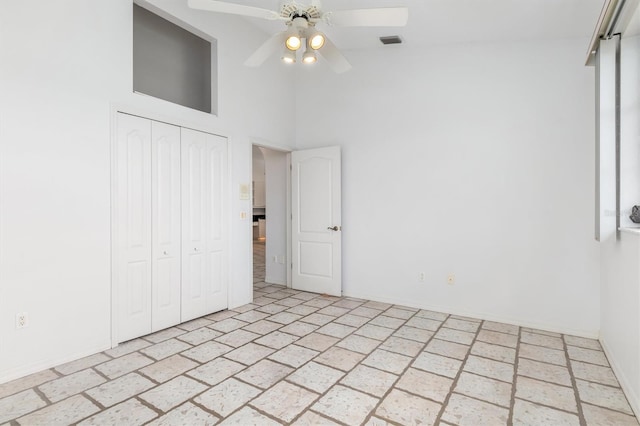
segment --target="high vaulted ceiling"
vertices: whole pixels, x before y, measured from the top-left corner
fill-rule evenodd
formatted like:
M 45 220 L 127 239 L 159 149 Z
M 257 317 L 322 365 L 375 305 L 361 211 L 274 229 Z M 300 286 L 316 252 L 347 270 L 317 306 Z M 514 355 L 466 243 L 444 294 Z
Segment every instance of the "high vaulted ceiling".
M 604 0 L 322 0 L 323 11 L 377 7 L 405 6 L 409 8 L 409 22 L 406 28 L 333 28 L 317 24 L 341 49 L 373 48 L 382 46 L 378 38 L 382 36 L 400 35 L 407 46 L 420 46 L 503 41 L 523 41 L 571 38 L 589 38 L 594 31 Z M 275 10 L 279 10 L 280 0 L 224 0 L 229 2 Z M 286 28 L 282 22 L 246 18 L 270 35 Z M 312 0 L 296 0 L 301 4 L 309 4 Z M 585 40 L 585 52 L 589 46 Z

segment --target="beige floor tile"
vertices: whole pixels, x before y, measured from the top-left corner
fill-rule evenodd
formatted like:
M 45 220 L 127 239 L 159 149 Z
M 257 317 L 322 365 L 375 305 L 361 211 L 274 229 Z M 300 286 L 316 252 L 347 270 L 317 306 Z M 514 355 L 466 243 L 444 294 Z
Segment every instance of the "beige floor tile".
M 347 308 L 338 307 L 334 305 L 332 305 L 321 309 L 317 312 L 318 314 L 329 315 L 334 317 L 338 317 L 343 315 L 349 312 L 351 310 Z
M 262 392 L 261 390 L 248 384 L 239 381 L 233 378 L 229 378 L 194 398 L 195 402 L 215 412 L 223 417 L 229 416 L 233 412 L 250 401 Z
M 496 360 L 499 361 L 513 364 L 515 361 L 516 353 L 515 349 L 503 346 L 490 344 L 480 341 L 476 341 L 473 345 L 471 349 L 471 354 L 475 355 Z
M 225 345 L 221 343 L 215 342 L 207 342 L 181 353 L 181 355 L 202 363 L 204 363 L 214 359 L 234 349 L 233 347 Z
M 294 335 L 300 337 L 306 336 L 314 331 L 319 328 L 319 326 L 299 321 L 295 322 L 281 328 L 279 331 Z
M 579 395 L 581 401 L 602 407 L 622 412 L 626 414 L 633 415 L 632 411 L 624 394 L 621 389 L 584 381 L 582 380 L 577 380 L 576 383 Z
M 346 314 L 334 320 L 334 323 L 342 324 L 354 327 L 359 327 L 365 324 L 370 321 L 369 318 L 350 314 Z M 370 320 L 373 321 L 375 320 Z
M 70 396 L 74 395 L 101 384 L 106 381 L 103 377 L 91 369 L 87 369 L 46 383 L 38 387 L 50 401 L 55 402 L 60 401 Z
M 567 366 L 567 359 L 564 350 L 559 350 L 521 343 L 518 353 L 519 357 L 531 359 L 549 363 L 563 366 Z
M 189 332 L 177 337 L 177 339 L 193 345 L 198 345 L 212 340 L 217 337 L 219 337 L 222 333 L 207 327 L 203 327 Z
M 229 318 L 213 324 L 208 327 L 223 333 L 228 333 L 234 330 L 239 329 L 249 324 L 249 321 L 242 321 L 235 318 L 240 315 L 240 314 L 233 318 Z M 260 314 L 256 312 L 251 310 L 250 315 L 257 315 Z M 265 317 L 269 315 L 263 314 Z M 247 315 L 246 313 L 241 315 Z
M 477 340 L 480 341 L 492 344 L 504 346 L 512 348 L 516 348 L 518 341 L 518 336 L 510 334 L 493 331 L 485 329 L 483 329 L 478 333 Z
M 407 356 L 387 351 L 380 349 L 376 349 L 361 363 L 378 369 L 396 374 L 401 374 L 406 368 L 412 360 L 412 358 Z
M 427 318 L 439 321 L 445 321 L 449 316 L 450 315 L 444 313 L 427 310 L 419 310 L 416 314 L 416 316 L 420 317 Z
M 542 404 L 549 406 L 576 413 L 577 409 L 576 403 L 575 394 L 572 388 L 562 386 L 528 378 L 526 377 L 518 376 L 516 384 L 516 397 L 532 402 Z
M 442 327 L 435 335 L 435 338 L 452 342 L 466 345 L 470 345 L 473 341 L 475 337 L 475 334 L 469 332 L 447 328 Z
M 147 424 L 147 426 L 175 426 L 179 425 L 200 426 L 210 426 L 216 424 L 219 420 L 219 418 L 205 411 L 191 403 L 189 402 L 175 408 L 163 416 Z
M 559 333 L 557 333 L 539 329 L 535 329 L 524 327 L 522 329 L 523 332 L 533 333 L 548 336 L 561 338 L 563 336 Z
M 371 353 L 374 349 L 380 345 L 380 342 L 381 341 L 362 336 L 358 336 L 354 334 L 346 337 L 336 344 L 336 346 L 356 352 L 363 354 L 367 354 Z
M 364 306 L 360 306 L 360 307 L 354 309 L 349 313 L 351 314 L 360 316 L 372 319 L 378 315 L 382 313 L 382 310 L 374 309 Z
M 450 399 L 446 408 L 442 416 L 442 420 L 461 426 L 472 426 L 487 425 L 496 426 L 507 425 L 509 415 L 509 411 L 505 408 L 457 394 L 453 394 Z
M 454 390 L 457 393 L 461 394 L 508 408 L 510 404 L 512 387 L 511 383 L 507 383 L 469 373 L 463 372 L 460 376 Z
M 162 411 L 167 412 L 171 409 L 183 403 L 189 399 L 207 389 L 205 385 L 187 377 L 183 376 L 179 376 L 163 384 L 140 395 L 140 398 Z
M 588 404 L 582 404 L 582 408 L 584 416 L 588 425 L 607 426 L 639 426 L 638 420 L 635 417 L 616 411 L 609 410 L 604 408 L 595 406 Z
M 339 426 L 339 424 L 312 411 L 308 410 L 294 422 L 293 421 L 292 426 Z
M 411 340 L 414 340 L 422 343 L 426 343 L 433 335 L 433 331 L 407 326 L 406 325 L 399 328 L 394 334 L 394 336 Z
M 271 361 L 267 359 L 263 359 L 256 364 L 237 374 L 234 376 L 248 383 L 263 389 L 268 388 L 292 372 L 294 369 L 290 367 Z
M 387 303 L 375 301 L 365 301 L 365 303 L 361 306 L 368 308 L 370 308 L 378 310 L 385 310 L 390 308 L 394 305 Z
M 470 346 L 434 338 L 428 344 L 425 349 L 425 351 L 437 354 L 462 360 L 466 358 Z
M 286 382 L 281 382 L 269 389 L 251 402 L 252 406 L 275 417 L 284 422 L 289 423 L 301 413 L 318 398 L 319 395 L 302 388 Z
M 281 299 L 274 303 L 288 307 L 293 307 L 303 303 L 305 301 L 291 297 L 286 297 L 288 298 Z
M 519 327 L 514 325 L 507 324 L 494 322 L 490 321 L 486 321 L 482 324 L 482 328 L 487 330 L 516 335 L 518 335 L 519 331 Z
M 130 373 L 111 381 L 107 382 L 97 387 L 90 389 L 85 393 L 105 407 L 110 407 L 147 390 L 156 384 L 136 373 Z
M 318 297 L 304 303 L 304 305 L 319 308 L 323 308 L 332 304 L 332 301 L 326 300 L 319 297 Z
M 338 385 L 336 385 L 316 403 L 313 405 L 312 409 L 329 417 L 350 425 L 359 424 L 363 422 L 367 416 L 375 407 L 379 400 L 363 393 Z
M 114 348 L 104 351 L 105 354 L 114 358 L 120 357 L 134 352 L 144 348 L 152 345 L 152 343 L 142 339 L 135 339 L 133 340 L 118 344 L 118 346 Z
M 310 334 L 303 337 L 296 342 L 296 345 L 301 346 L 307 347 L 307 348 L 321 352 L 327 349 L 337 343 L 340 339 L 333 337 L 321 334 L 315 332 Z
M 287 377 L 287 380 L 318 393 L 323 393 L 343 377 L 345 373 L 339 370 L 323 365 L 316 363 L 312 361 L 297 370 Z
M 226 334 L 224 334 L 214 340 L 225 345 L 231 346 L 236 348 L 241 346 L 260 337 L 262 335 L 243 330 L 236 330 Z
M 568 368 L 526 359 L 520 359 L 518 365 L 517 374 L 523 376 L 571 387 L 572 385 L 571 379 Z
M 248 343 L 248 344 L 229 352 L 224 355 L 224 357 L 243 364 L 248 365 L 253 364 L 259 360 L 266 357 L 276 351 L 275 350 L 264 346 L 253 343 Z
M 189 344 L 176 339 L 169 339 L 153 345 L 149 347 L 142 349 L 140 352 L 156 360 L 160 360 L 166 358 L 170 356 L 187 350 L 193 347 Z
M 452 378 L 455 378 L 462 364 L 462 361 L 426 352 L 422 352 L 415 360 L 412 365 L 412 367 L 444 376 Z
M 103 353 L 98 353 L 93 355 L 76 360 L 56 367 L 55 368 L 56 371 L 64 375 L 68 375 L 85 369 L 110 360 L 113 359 Z
M 467 321 L 481 323 L 482 321 L 481 319 L 469 317 L 458 315 L 453 315 L 453 314 L 448 317 L 450 318 L 457 319 Z
M 342 299 L 334 303 L 333 306 L 341 307 L 343 308 L 352 309 L 356 308 L 366 302 L 362 301 L 361 301 L 346 299 Z
M 267 320 L 259 320 L 243 328 L 245 330 L 262 335 L 265 335 L 282 327 L 282 324 L 276 322 L 272 322 Z
M 101 409 L 85 397 L 81 395 L 76 395 L 69 398 L 51 405 L 18 419 L 18 423 L 22 425 L 62 425 L 73 424 L 99 411 Z
M 19 417 L 46 406 L 47 404 L 34 390 L 29 389 L 1 399 L 0 400 L 0 424 Z
M 240 426 L 257 425 L 264 426 L 281 425 L 282 423 L 275 421 L 253 409 L 249 407 L 245 407 L 240 410 L 228 418 L 222 421 L 219 425 L 236 425 Z
M 254 341 L 257 343 L 277 350 L 282 348 L 295 342 L 300 337 L 285 333 L 278 330 L 268 334 Z
M 134 352 L 99 365 L 94 367 L 99 371 L 111 379 L 113 379 L 123 375 L 141 368 L 154 362 L 152 359 L 137 352 Z
M 573 373 L 576 378 L 616 387 L 620 386 L 611 368 L 577 361 L 570 361 Z
M 391 423 L 389 423 L 385 420 L 382 419 L 378 417 L 372 416 L 364 424 L 364 426 L 391 426 Z
M 384 315 L 380 315 L 369 321 L 369 324 L 394 329 L 394 330 L 405 324 L 406 320 L 398 318 L 395 318 Z M 363 316 L 358 318 L 364 318 Z
M 467 360 L 464 367 L 465 371 L 477 374 L 483 376 L 500 380 L 507 382 L 511 382 L 513 379 L 514 369 L 514 365 L 471 355 Z
M 55 373 L 52 369 L 48 369 L 27 376 L 22 378 L 5 383 L 0 384 L 0 399 L 34 387 L 49 381 L 54 380 L 60 377 L 59 375 Z
M 285 325 L 291 324 L 293 322 L 297 321 L 303 317 L 303 315 L 296 314 L 291 312 L 281 312 L 276 314 L 269 317 L 269 321 L 279 323 Z
M 306 301 L 311 300 L 318 297 L 318 294 L 314 293 L 303 292 L 299 292 L 299 293 L 294 294 L 293 293 L 291 297 L 298 298 L 298 299 Z
M 413 316 L 414 316 L 415 312 L 414 310 L 408 310 L 401 308 L 395 307 L 394 307 L 387 309 L 384 313 L 385 316 L 388 316 L 401 319 L 407 320 Z M 367 307 L 367 304 L 363 305 Z
M 321 352 L 295 345 L 290 345 L 269 356 L 269 359 L 297 368 L 301 366 L 319 354 Z
M 444 322 L 443 327 L 474 333 L 479 329 L 480 323 L 473 321 L 468 321 L 450 317 Z
M 131 399 L 99 413 L 98 414 L 83 421 L 78 424 L 83 426 L 94 425 L 98 426 L 105 425 L 141 425 L 157 417 L 157 413 L 143 404 L 139 401 L 135 399 Z
M 401 377 L 396 386 L 396 387 L 432 400 L 442 403 L 448 394 L 454 380 L 414 368 L 409 368 Z
M 521 342 L 550 348 L 553 349 L 564 350 L 564 345 L 562 339 L 558 337 L 549 336 L 545 334 L 540 334 L 527 331 L 523 330 L 521 333 Z
M 425 344 L 422 343 L 406 339 L 399 338 L 394 336 L 391 336 L 382 343 L 379 348 L 392 352 L 414 357 L 421 351 Z
M 177 327 L 184 330 L 189 332 L 213 324 L 213 321 L 209 320 L 205 318 L 200 318 L 180 324 Z
M 598 340 L 585 338 L 574 336 L 565 335 L 564 338 L 567 345 L 585 348 L 595 350 L 602 351 L 602 348 Z
M 366 337 L 382 341 L 388 338 L 395 330 L 389 328 L 370 324 L 366 324 L 358 329 L 354 334 L 359 335 Z
M 338 338 L 340 339 L 345 337 L 354 332 L 358 328 L 332 322 L 320 327 L 316 332 Z
M 332 347 L 316 357 L 314 361 L 332 367 L 345 371 L 351 370 L 357 364 L 365 358 L 365 355 L 339 347 Z
M 187 371 L 197 367 L 199 364 L 191 360 L 180 355 L 174 355 L 161 361 L 152 364 L 140 369 L 141 373 L 160 383 L 167 381 Z
M 299 306 L 292 307 L 286 310 L 286 313 L 290 313 L 298 315 L 301 317 L 306 316 L 310 314 L 319 310 L 319 308 L 303 305 L 297 305 Z
M 359 365 L 345 376 L 340 382 L 342 384 L 377 397 L 381 397 L 388 391 L 398 378 L 398 376 L 382 371 L 362 365 Z
M 436 403 L 402 391 L 394 389 L 384 399 L 376 411 L 376 415 L 404 425 L 415 424 L 422 424 L 431 425 L 435 423 L 435 420 L 442 406 Z
M 317 313 L 313 313 L 301 319 L 300 321 L 319 326 L 323 326 L 323 325 L 327 324 L 335 319 L 335 317 L 327 315 Z
M 175 327 L 171 327 L 143 337 L 144 339 L 149 341 L 153 343 L 158 343 L 178 336 L 185 333 L 185 331 L 179 328 Z
M 570 359 L 608 367 L 609 364 L 604 353 L 605 352 L 588 349 L 571 346 L 567 346 L 567 351 Z
M 238 313 L 234 311 L 230 310 L 225 310 L 206 316 L 205 319 L 206 319 L 218 322 L 222 321 L 233 316 L 238 315 Z
M 514 406 L 513 419 L 513 426 L 520 426 L 545 425 L 562 426 L 580 426 L 579 419 L 577 415 L 542 406 L 526 401 L 516 399 Z
M 443 322 L 423 317 L 415 316 L 406 322 L 407 327 L 408 326 L 428 330 L 432 331 L 436 331 L 442 326 Z
M 217 358 L 201 366 L 186 373 L 188 375 L 194 378 L 210 385 L 214 385 L 223 381 L 229 377 L 245 369 L 246 367 L 239 363 L 223 358 Z

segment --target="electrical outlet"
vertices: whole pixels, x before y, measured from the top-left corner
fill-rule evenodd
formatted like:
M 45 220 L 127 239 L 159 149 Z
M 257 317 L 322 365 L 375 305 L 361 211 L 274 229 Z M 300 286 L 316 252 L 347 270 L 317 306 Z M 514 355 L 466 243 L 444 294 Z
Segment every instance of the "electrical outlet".
M 425 280 L 425 272 L 420 272 L 418 276 L 418 278 L 420 282 L 424 282 Z
M 24 312 L 20 313 L 16 313 L 16 329 L 20 329 L 25 328 L 29 325 L 29 322 L 28 313 Z
M 456 284 L 455 283 L 455 274 L 449 274 L 447 278 L 447 284 L 452 285 Z

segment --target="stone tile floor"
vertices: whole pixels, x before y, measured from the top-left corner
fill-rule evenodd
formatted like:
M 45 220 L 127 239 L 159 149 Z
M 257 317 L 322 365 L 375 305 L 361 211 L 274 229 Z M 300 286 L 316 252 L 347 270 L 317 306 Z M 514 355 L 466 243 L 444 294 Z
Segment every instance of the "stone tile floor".
M 66 424 L 97 425 L 180 425 L 230 424 L 247 425 L 419 424 L 432 425 L 639 425 L 597 341 L 481 320 L 351 298 L 335 298 L 264 284 L 264 245 L 256 244 L 257 261 L 254 303 L 232 310 L 224 311 L 121 344 L 116 348 L 0 385 L 0 425 L 43 425 Z

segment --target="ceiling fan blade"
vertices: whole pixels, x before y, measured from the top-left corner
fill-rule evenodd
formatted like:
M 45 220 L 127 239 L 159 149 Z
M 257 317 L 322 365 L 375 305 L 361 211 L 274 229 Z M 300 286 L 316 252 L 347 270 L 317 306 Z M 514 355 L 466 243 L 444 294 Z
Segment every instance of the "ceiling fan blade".
M 271 20 L 275 20 L 279 18 L 279 14 L 276 12 L 271 10 L 248 6 L 220 1 L 214 0 L 188 0 L 188 5 L 190 8 L 214 12 L 231 14 L 254 17 Z
M 337 73 L 343 73 L 351 69 L 353 67 L 351 65 L 336 46 L 325 36 L 325 42 L 322 48 L 318 50 L 321 55 L 329 64 L 332 69 Z
M 287 36 L 287 31 L 278 33 L 270 38 L 264 43 L 245 61 L 244 65 L 251 67 L 258 67 L 277 51 L 283 49 L 284 47 Z
M 380 8 L 364 9 L 344 10 L 329 12 L 322 17 L 328 25 L 339 27 L 399 27 L 406 26 L 408 19 L 408 8 L 404 7 L 395 7 L 391 8 Z

